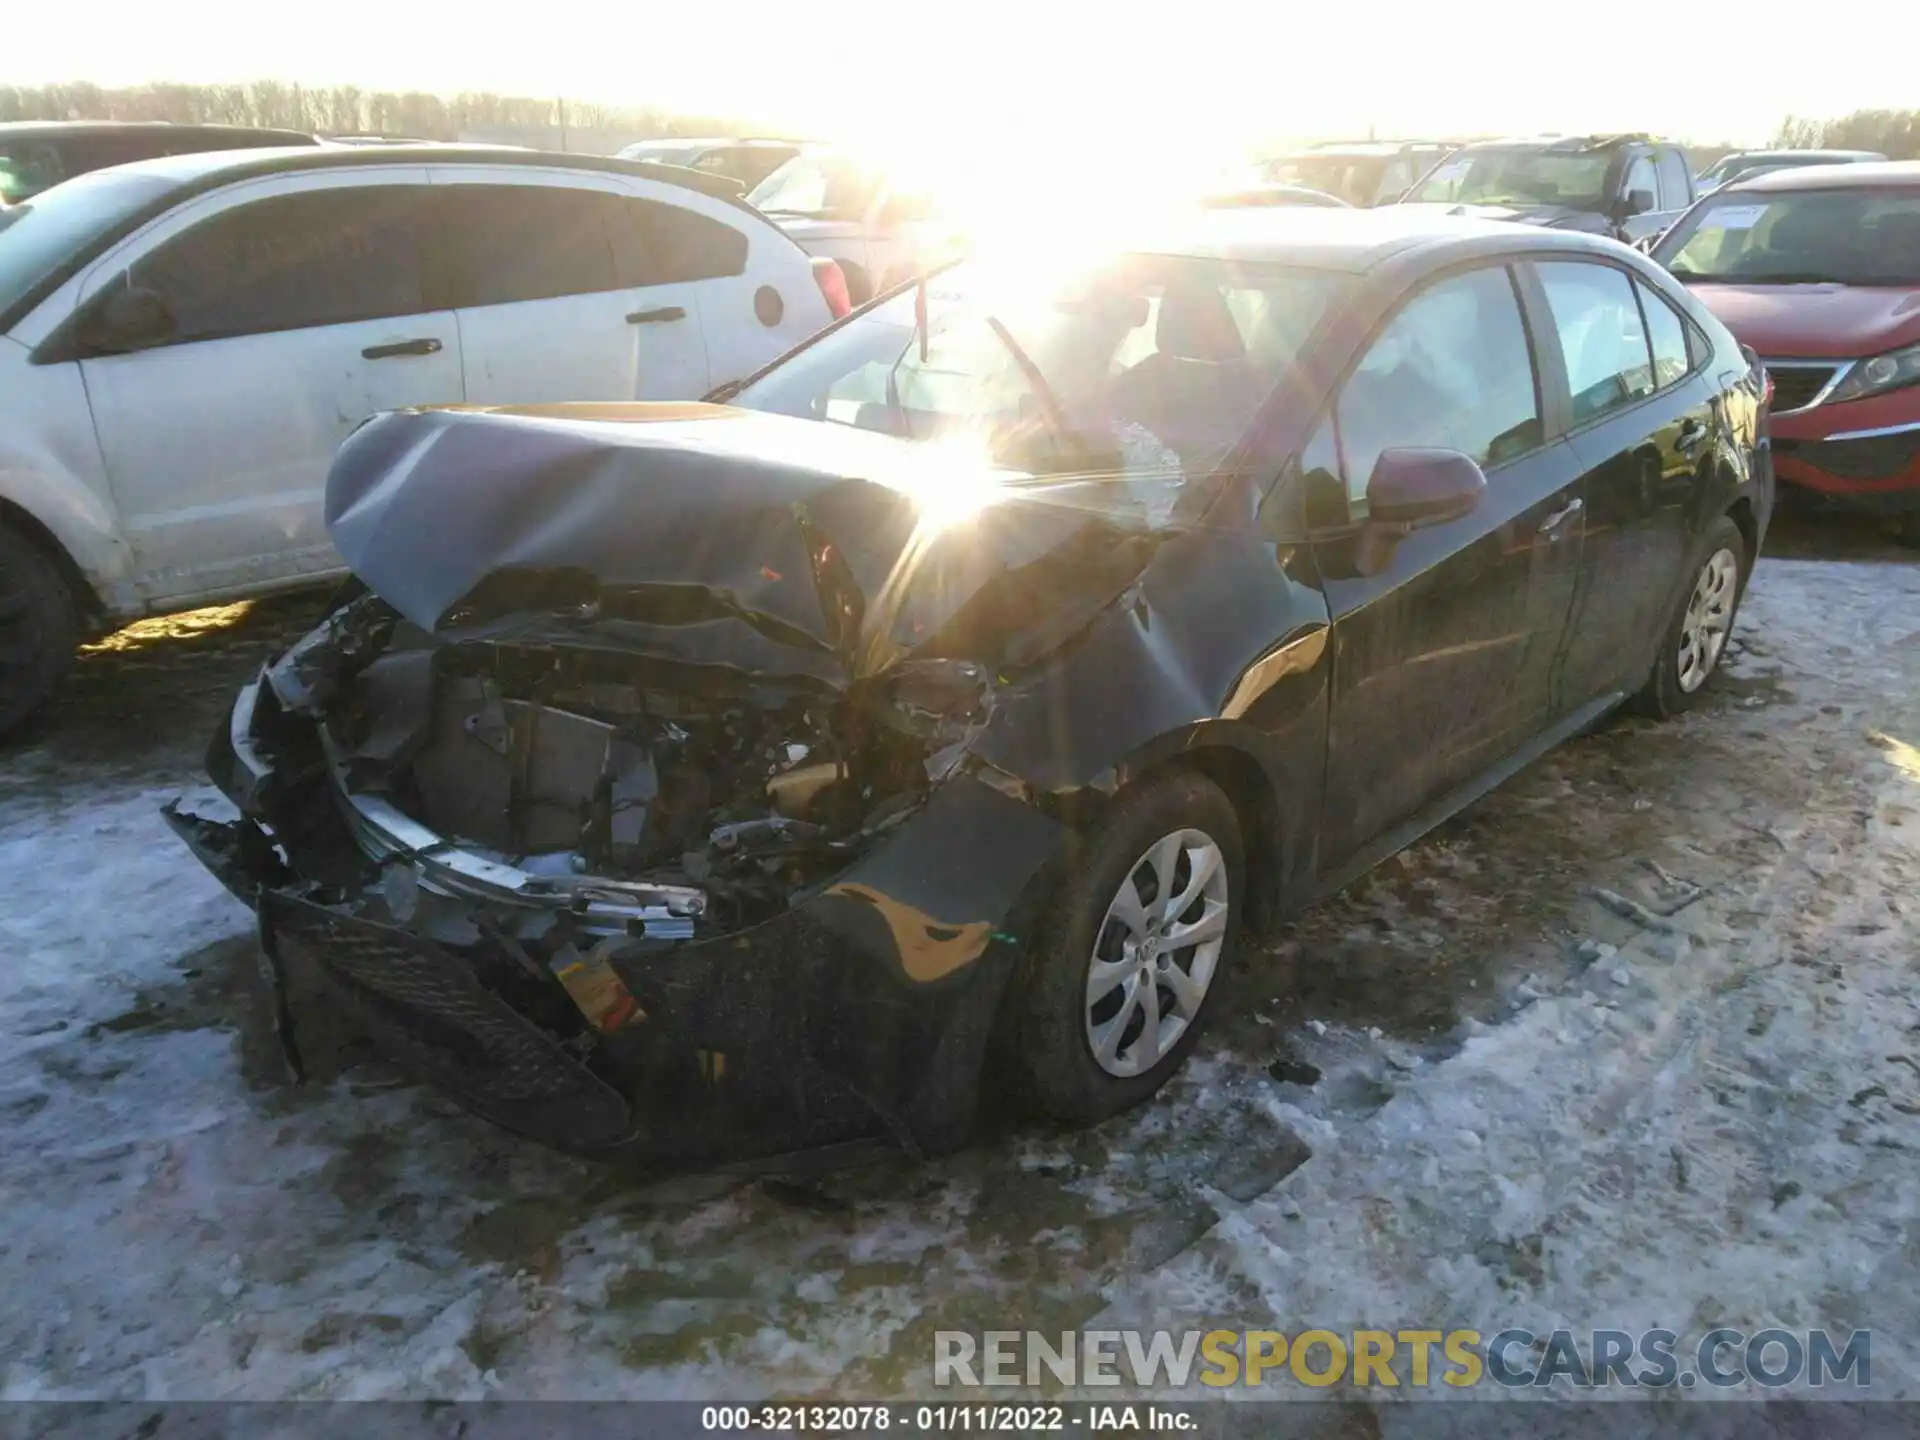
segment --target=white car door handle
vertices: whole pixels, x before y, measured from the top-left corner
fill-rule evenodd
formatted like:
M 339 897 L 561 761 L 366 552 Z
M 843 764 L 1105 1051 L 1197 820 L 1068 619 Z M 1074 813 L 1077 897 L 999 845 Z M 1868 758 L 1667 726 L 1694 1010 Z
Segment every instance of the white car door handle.
M 683 320 L 686 316 L 686 311 L 681 306 L 668 306 L 632 312 L 626 316 L 627 323 L 634 324 L 665 323 Z
M 1575 498 L 1541 522 L 1537 533 L 1550 536 L 1568 521 L 1580 513 L 1584 508 L 1582 499 Z
M 371 360 L 409 356 L 421 356 L 439 353 L 443 347 L 440 340 L 433 338 L 422 338 L 400 342 L 366 347 L 362 351 L 363 358 Z

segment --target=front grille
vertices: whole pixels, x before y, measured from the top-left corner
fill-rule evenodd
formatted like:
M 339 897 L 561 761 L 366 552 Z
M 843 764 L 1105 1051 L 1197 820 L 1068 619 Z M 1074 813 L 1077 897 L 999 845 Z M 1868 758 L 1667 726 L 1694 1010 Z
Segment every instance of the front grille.
M 1766 359 L 1765 364 L 1774 384 L 1773 413 L 1777 414 L 1799 409 L 1808 405 L 1830 381 L 1838 367 L 1834 365 L 1788 365 Z

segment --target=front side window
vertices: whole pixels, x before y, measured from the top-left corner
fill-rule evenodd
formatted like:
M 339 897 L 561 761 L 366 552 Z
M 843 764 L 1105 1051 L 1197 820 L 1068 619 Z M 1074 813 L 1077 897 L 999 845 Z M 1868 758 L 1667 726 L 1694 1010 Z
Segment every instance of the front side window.
M 1631 161 L 1622 183 L 1622 195 L 1630 195 L 1636 191 L 1644 191 L 1656 209 L 1661 205 L 1656 171 L 1652 158 L 1641 154 Z
M 920 292 L 913 288 L 831 332 L 745 388 L 733 404 L 866 429 L 967 454 L 1059 487 L 1074 485 L 1090 506 L 1165 523 L 1188 484 L 1213 473 L 1239 442 L 1333 300 L 1351 283 L 1344 276 L 1293 267 L 1245 266 L 1194 257 L 1123 256 L 1071 276 L 1035 274 L 1030 266 L 967 262 L 939 274 Z
M 1573 424 L 1582 424 L 1652 393 L 1655 388 L 1647 336 L 1628 275 L 1609 266 L 1576 262 L 1548 262 L 1536 266 L 1549 303 L 1571 393 Z
M 1692 195 L 1687 168 L 1684 160 L 1678 151 L 1660 151 L 1656 165 L 1659 181 L 1659 207 L 1665 211 L 1681 210 L 1691 203 Z
M 1460 152 L 1438 167 L 1406 197 L 1407 201 L 1517 206 L 1551 205 L 1596 212 L 1605 207 L 1605 186 L 1612 158 L 1608 152 L 1553 151 L 1534 148 L 1497 148 Z
M 602 191 L 562 186 L 455 184 L 437 190 L 439 237 L 436 249 L 449 289 L 448 303 L 454 307 L 475 307 L 540 300 L 619 289 L 603 211 Z
M 168 241 L 130 267 L 127 283 L 157 293 L 173 320 L 173 344 L 422 313 L 424 309 L 419 234 L 427 187 L 403 184 L 319 189 L 256 200 L 221 212 Z
M 1342 387 L 1335 410 L 1351 519 L 1364 517 L 1366 489 L 1379 455 L 1388 448 L 1435 447 L 1460 451 L 1490 470 L 1538 447 L 1544 438 L 1536 381 L 1521 312 L 1508 271 L 1498 266 L 1474 270 L 1436 282 L 1405 304 L 1378 335 Z
M 1828 189 L 1793 192 L 1719 192 L 1682 219 L 1655 250 L 1655 257 L 1677 278 L 1689 282 L 1718 281 L 1747 285 L 1831 282 L 1859 286 L 1908 287 L 1920 285 L 1920 189 Z
M 12 310 L 60 270 L 143 210 L 163 200 L 175 183 L 155 176 L 96 172 L 77 177 L 44 194 L 0 211 L 0 314 Z

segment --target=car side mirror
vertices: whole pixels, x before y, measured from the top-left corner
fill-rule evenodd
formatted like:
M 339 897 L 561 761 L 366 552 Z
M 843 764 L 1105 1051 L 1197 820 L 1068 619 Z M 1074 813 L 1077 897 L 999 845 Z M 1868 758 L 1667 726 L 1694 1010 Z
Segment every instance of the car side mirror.
M 1627 191 L 1620 208 L 1623 218 L 1630 218 L 1651 212 L 1656 207 L 1652 191 L 1644 188 L 1637 188 Z
M 1448 448 L 1392 448 L 1380 453 L 1366 490 L 1369 523 L 1407 531 L 1445 523 L 1465 516 L 1477 507 L 1487 486 L 1482 468 L 1466 454 Z
M 113 289 L 96 308 L 86 327 L 87 348 L 96 354 L 118 354 L 153 347 L 170 341 L 176 333 L 175 318 L 160 295 L 144 287 L 125 285 Z

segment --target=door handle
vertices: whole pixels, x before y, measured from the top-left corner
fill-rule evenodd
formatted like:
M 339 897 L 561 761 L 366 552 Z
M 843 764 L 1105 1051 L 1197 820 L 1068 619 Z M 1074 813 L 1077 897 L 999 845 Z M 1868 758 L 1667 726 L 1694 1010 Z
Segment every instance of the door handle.
M 367 347 L 362 350 L 362 357 L 371 360 L 409 356 L 421 356 L 434 354 L 443 350 L 442 342 L 436 338 L 421 338 L 411 340 Z
M 684 319 L 686 314 L 684 308 L 679 306 L 668 306 L 659 308 L 636 311 L 628 314 L 625 319 L 631 324 L 668 323 Z
M 1541 522 L 1538 528 L 1538 533 L 1550 537 L 1568 521 L 1580 513 L 1584 508 L 1583 499 L 1575 498 Z

